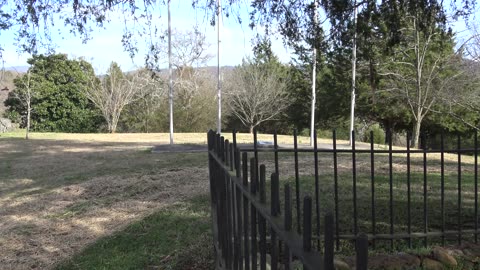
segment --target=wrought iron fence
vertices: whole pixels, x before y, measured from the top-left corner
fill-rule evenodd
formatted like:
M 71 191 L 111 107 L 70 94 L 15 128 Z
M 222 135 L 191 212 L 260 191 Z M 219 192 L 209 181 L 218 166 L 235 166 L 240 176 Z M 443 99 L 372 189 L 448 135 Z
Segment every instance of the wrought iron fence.
M 334 216 L 334 229 L 336 248 L 340 249 L 358 237 L 360 231 L 366 232 L 371 247 L 375 249 L 380 241 L 382 248 L 396 249 L 411 248 L 417 246 L 428 246 L 432 241 L 444 245 L 448 242 L 456 242 L 460 244 L 467 239 L 478 243 L 479 226 L 478 217 L 478 150 L 477 131 L 469 144 L 474 148 L 462 148 L 462 141 L 459 135 L 456 140 L 457 147 L 453 149 L 445 149 L 443 135 L 441 137 L 440 149 L 411 149 L 407 144 L 406 148 L 393 148 L 390 137 L 388 146 L 374 145 L 372 133 L 369 144 L 362 144 L 361 148 L 354 142 L 352 146 L 340 148 L 333 130 L 331 143 L 328 147 L 320 148 L 317 144 L 316 133 L 313 147 L 302 148 L 298 147 L 296 131 L 293 137 L 293 147 L 279 147 L 276 134 L 273 135 L 273 148 L 258 148 L 257 133 L 253 133 L 253 146 L 240 148 L 242 155 L 249 154 L 253 155 L 257 167 L 259 162 L 270 163 L 281 182 L 294 183 L 296 215 L 296 232 L 301 233 L 301 198 L 303 193 L 313 192 L 314 216 L 315 227 L 312 238 L 323 242 L 322 232 L 325 226 L 321 220 L 322 213 L 332 212 Z M 300 173 L 301 169 L 313 164 L 313 174 Z M 294 172 L 282 173 L 281 162 L 287 170 L 293 166 Z M 421 145 L 428 145 L 424 136 Z M 412 139 L 407 134 L 407 143 Z M 328 166 L 318 167 L 328 162 Z M 299 161 L 300 154 L 304 161 Z M 305 186 L 305 181 L 312 184 Z
M 248 149 L 240 150 L 237 145 L 234 131 L 232 143 L 212 131 L 208 131 L 210 186 L 214 239 L 214 244 L 217 255 L 217 269 L 267 269 L 267 264 L 273 269 L 279 269 L 280 265 L 285 269 L 293 269 L 293 263 L 298 262 L 306 269 L 334 269 L 334 241 L 336 233 L 334 223 L 338 225 L 332 213 L 325 214 L 322 238 L 319 231 L 312 232 L 312 222 L 314 216 L 318 224 L 320 219 L 317 205 L 316 216 L 312 212 L 313 199 L 309 196 L 304 196 L 301 207 L 298 185 L 296 189 L 296 228 L 294 230 L 292 190 L 288 182 L 283 187 L 284 196 L 280 196 L 280 182 L 278 172 L 278 155 L 280 149 L 274 147 L 275 159 L 275 172 L 271 174 L 269 187 L 267 186 L 266 165 L 260 165 L 255 132 L 254 157 L 248 160 Z M 367 235 L 359 234 L 355 236 L 356 250 L 356 269 L 367 269 L 368 243 Z M 315 198 L 320 197 L 317 191 Z M 298 161 L 295 166 L 298 170 Z M 270 196 L 266 197 L 269 190 Z

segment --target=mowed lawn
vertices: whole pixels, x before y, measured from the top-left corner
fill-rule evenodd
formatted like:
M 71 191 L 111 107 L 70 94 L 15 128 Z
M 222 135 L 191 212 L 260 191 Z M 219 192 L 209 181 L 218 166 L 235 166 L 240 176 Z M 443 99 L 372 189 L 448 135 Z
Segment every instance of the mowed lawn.
M 169 134 L 88 134 L 32 133 L 30 140 L 23 140 L 24 133 L 0 134 L 0 269 L 211 269 L 214 263 L 209 211 L 207 153 L 151 153 L 150 149 L 155 145 L 168 144 Z M 175 143 L 206 144 L 206 134 L 175 134 Z M 251 142 L 252 138 L 250 134 L 238 134 L 238 142 Z M 279 143 L 290 143 L 291 137 L 279 136 Z M 260 135 L 259 139 L 271 139 L 271 135 Z M 299 143 L 307 143 L 309 139 L 301 137 Z
M 79 134 L 33 133 L 30 140 L 23 140 L 22 133 L 0 134 L 0 269 L 214 269 L 214 260 L 212 243 L 207 162 L 207 153 L 150 153 L 153 146 L 168 143 L 168 134 Z M 370 154 L 357 154 L 357 163 L 359 230 L 370 233 Z M 351 155 L 341 154 L 338 161 L 341 233 L 350 233 L 352 221 L 351 192 L 352 188 Z M 376 157 L 376 194 L 377 232 L 388 233 L 388 156 L 383 154 Z M 395 232 L 405 232 L 405 210 L 406 192 L 405 155 L 393 155 Z M 428 154 L 429 229 L 439 230 L 439 154 Z M 412 154 L 412 228 L 422 230 L 423 189 L 422 154 Z M 332 211 L 333 167 L 331 153 L 319 154 L 319 174 L 321 198 L 321 212 Z M 455 229 L 457 155 L 446 154 L 447 226 Z M 462 156 L 464 225 L 472 228 L 472 212 L 473 156 Z M 299 157 L 301 195 L 314 195 L 314 168 L 313 153 L 301 153 Z M 280 153 L 280 179 L 294 186 L 293 154 Z M 176 134 L 175 143 L 206 144 L 206 134 Z M 273 154 L 261 153 L 259 162 L 267 165 L 267 173 L 274 171 Z M 238 143 L 252 143 L 251 134 L 238 134 Z M 279 144 L 292 144 L 292 136 L 279 136 Z M 259 135 L 259 140 L 272 140 L 272 135 Z M 307 137 L 299 137 L 299 143 L 304 145 L 309 142 Z M 319 143 L 328 144 L 332 140 L 324 139 Z M 395 246 L 401 249 L 404 244 L 399 243 Z M 358 144 L 364 148 L 369 146 Z
M 23 133 L 1 134 L 0 143 L 0 269 L 100 269 L 135 269 L 139 268 L 180 269 L 187 267 L 209 269 L 213 261 L 211 243 L 208 190 L 207 153 L 173 153 L 151 154 L 150 147 L 168 142 L 168 134 L 65 134 L 33 133 L 30 140 L 23 140 Z M 177 135 L 177 142 L 205 143 L 206 134 Z M 195 254 L 206 251 L 186 262 L 183 253 Z

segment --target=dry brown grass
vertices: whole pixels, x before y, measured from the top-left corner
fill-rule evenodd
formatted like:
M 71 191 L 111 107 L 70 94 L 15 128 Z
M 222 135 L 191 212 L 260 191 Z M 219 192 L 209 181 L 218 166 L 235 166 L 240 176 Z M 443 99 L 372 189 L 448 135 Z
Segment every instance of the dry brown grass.
M 205 153 L 174 153 L 152 154 L 147 150 L 154 145 L 168 143 L 168 134 L 75 134 L 33 133 L 29 142 L 19 138 L 23 134 L 12 134 L 0 137 L 0 259 L 1 269 L 48 269 L 82 249 L 99 238 L 122 229 L 128 224 L 175 202 L 187 199 L 199 194 L 208 192 L 207 158 Z M 206 134 L 176 134 L 175 143 L 206 143 Z M 300 156 L 300 174 L 308 176 L 313 173 L 312 153 Z M 280 164 L 282 176 L 294 176 L 291 157 L 283 157 Z M 323 154 L 319 161 L 321 174 L 331 174 L 331 156 Z M 357 170 L 368 174 L 369 158 L 365 156 L 358 159 Z M 352 168 L 347 155 L 339 161 L 339 172 L 348 172 Z M 387 155 L 376 158 L 381 165 L 378 172 L 387 172 Z M 395 155 L 395 169 L 404 170 L 404 159 L 402 155 Z M 249 134 L 238 134 L 238 143 L 251 143 L 253 137 Z M 292 144 L 292 137 L 280 135 L 278 140 L 282 144 Z M 259 135 L 259 140 L 272 140 L 272 135 Z M 308 144 L 308 137 L 299 137 L 299 144 Z M 446 155 L 446 161 L 456 161 L 456 155 Z M 465 156 L 462 162 L 471 163 L 473 159 Z M 421 155 L 412 155 L 413 160 L 421 161 Z M 265 162 L 270 169 L 274 166 L 270 160 Z M 429 155 L 429 159 L 439 159 L 439 155 Z M 320 143 L 329 144 L 331 140 L 319 140 Z M 225 134 L 227 139 L 231 139 L 230 134 Z M 348 142 L 340 141 L 342 145 Z
M 186 154 L 178 153 L 150 154 L 147 149 L 162 140 L 150 135 L 145 137 L 129 134 L 106 135 L 102 134 L 60 134 L 53 135 L 34 134 L 30 141 L 14 138 L 0 139 L 1 176 L 0 181 L 0 269 L 48 269 L 77 252 L 100 237 L 110 234 L 123 228 L 128 224 L 173 203 L 184 200 L 208 191 L 208 179 L 205 153 Z

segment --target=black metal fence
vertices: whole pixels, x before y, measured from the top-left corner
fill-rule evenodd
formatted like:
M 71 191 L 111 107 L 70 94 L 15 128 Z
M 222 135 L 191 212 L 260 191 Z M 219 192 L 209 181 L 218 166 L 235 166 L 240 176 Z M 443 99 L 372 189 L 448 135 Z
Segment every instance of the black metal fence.
M 295 185 L 295 197 L 296 213 L 300 213 L 301 199 L 303 193 L 313 192 L 315 228 L 313 238 L 319 240 L 323 240 L 321 232 L 328 224 L 321 222 L 322 213 L 333 212 L 334 216 L 335 241 L 337 250 L 343 247 L 350 248 L 348 243 L 357 238 L 360 232 L 366 232 L 371 248 L 380 248 L 399 249 L 426 246 L 433 242 L 444 245 L 448 242 L 456 242 L 460 244 L 466 240 L 478 242 L 479 227 L 478 214 L 478 144 L 476 131 L 472 141 L 467 141 L 473 148 L 462 148 L 461 136 L 456 137 L 456 149 L 444 149 L 444 139 L 441 135 L 440 149 L 412 149 L 408 146 L 401 149 L 394 149 L 389 138 L 388 146 L 374 146 L 372 133 L 370 144 L 362 144 L 362 148 L 357 148 L 355 141 L 351 147 L 339 148 L 334 130 L 330 147 L 318 148 L 316 134 L 313 148 L 299 148 L 296 133 L 293 137 L 293 147 L 279 148 L 277 141 L 277 134 L 273 134 L 273 148 L 257 148 L 257 133 L 253 134 L 253 147 L 241 149 L 242 154 L 249 153 L 254 156 L 256 165 L 262 160 L 274 167 L 276 177 Z M 301 215 L 296 214 L 296 231 L 301 232 Z M 294 167 L 294 172 L 283 172 L 280 163 L 287 168 Z M 429 145 L 423 136 L 421 145 Z M 307 173 L 309 165 L 313 174 Z M 407 143 L 411 139 L 407 134 Z
M 301 203 L 297 176 L 297 185 L 295 189 L 295 203 L 292 199 L 292 189 L 287 182 L 283 188 L 284 195 L 280 196 L 280 189 L 278 153 L 281 152 L 276 143 L 273 151 L 275 155 L 275 169 L 270 178 L 270 186 L 267 186 L 266 165 L 259 165 L 259 150 L 256 146 L 256 132 L 254 140 L 254 157 L 248 160 L 249 149 L 241 150 L 237 146 L 235 133 L 233 133 L 233 144 L 211 131 L 208 134 L 209 164 L 212 211 L 215 249 L 217 253 L 217 268 L 224 269 L 267 269 L 267 264 L 273 269 L 293 269 L 293 264 L 300 263 L 306 269 L 334 269 L 334 242 L 339 236 L 334 224 L 338 224 L 332 213 L 328 212 L 324 215 L 322 237 L 319 231 L 313 232 L 312 225 L 314 216 L 318 225 L 320 221 L 318 202 L 319 195 L 317 187 L 315 196 L 316 214 L 312 213 L 313 200 L 310 196 L 306 195 Z M 361 234 L 356 234 L 356 269 L 367 269 L 368 243 L 367 235 Z M 299 151 L 295 144 L 295 165 L 297 172 L 299 165 L 297 157 Z M 296 225 L 292 217 L 296 216 Z M 269 190 L 270 196 L 266 197 Z M 296 210 L 291 206 L 296 205 Z

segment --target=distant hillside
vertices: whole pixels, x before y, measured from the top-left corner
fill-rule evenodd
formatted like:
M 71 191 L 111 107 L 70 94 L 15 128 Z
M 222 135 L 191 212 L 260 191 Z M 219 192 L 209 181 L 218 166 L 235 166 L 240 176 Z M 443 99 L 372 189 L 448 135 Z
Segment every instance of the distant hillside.
M 5 70 L 8 71 L 15 71 L 20 73 L 24 73 L 28 71 L 29 67 L 30 66 L 13 66 L 9 67 L 5 67 Z

